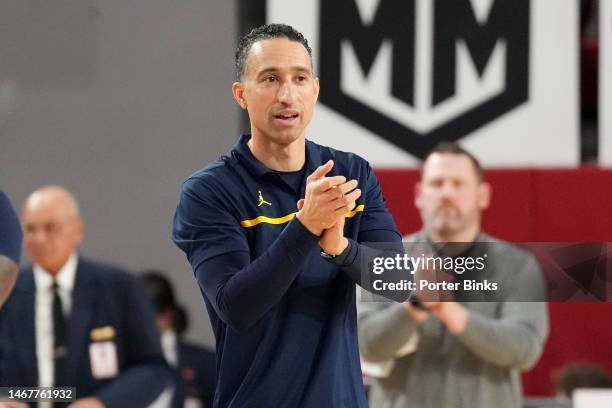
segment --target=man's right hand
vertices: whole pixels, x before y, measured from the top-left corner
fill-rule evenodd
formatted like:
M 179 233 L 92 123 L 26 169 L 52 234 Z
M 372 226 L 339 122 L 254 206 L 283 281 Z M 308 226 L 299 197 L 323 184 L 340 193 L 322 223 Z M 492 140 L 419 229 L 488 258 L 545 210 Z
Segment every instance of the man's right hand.
M 409 301 L 403 303 L 405 309 L 409 315 L 419 322 L 423 322 L 429 318 L 430 312 L 427 310 L 421 309 L 412 305 Z
M 344 176 L 325 177 L 333 167 L 334 162 L 330 160 L 323 165 L 318 167 L 307 179 L 307 183 L 303 207 L 298 212 L 296 216 L 300 221 L 309 231 L 320 237 L 323 231 L 335 225 L 340 217 L 344 217 L 344 214 L 353 208 L 357 199 L 361 194 L 361 190 L 357 189 L 357 180 L 351 180 L 347 182 Z

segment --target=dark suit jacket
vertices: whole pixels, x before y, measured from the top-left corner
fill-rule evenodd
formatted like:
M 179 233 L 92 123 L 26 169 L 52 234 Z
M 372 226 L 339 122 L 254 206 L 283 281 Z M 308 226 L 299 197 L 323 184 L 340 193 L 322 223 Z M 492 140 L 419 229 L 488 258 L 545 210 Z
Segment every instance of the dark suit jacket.
M 95 396 L 104 402 L 107 407 L 145 407 L 157 397 L 171 380 L 171 373 L 164 359 L 155 325 L 153 311 L 137 279 L 133 276 L 116 268 L 79 258 L 72 296 L 71 314 L 68 320 L 67 346 L 68 354 L 64 377 L 66 386 L 75 386 L 77 397 Z M 5 386 L 36 386 L 38 382 L 35 330 L 35 285 L 32 267 L 20 273 L 14 290 L 0 314 L 0 385 Z M 92 329 L 107 328 L 105 332 L 116 345 L 119 375 L 110 379 L 95 379 L 92 374 L 89 355 L 89 347 L 92 340 Z
M 216 361 L 214 352 L 198 346 L 179 341 L 178 344 L 178 371 L 176 379 L 177 383 L 172 403 L 172 408 L 183 408 L 185 398 L 190 397 L 200 400 L 205 408 L 212 408 L 216 381 Z

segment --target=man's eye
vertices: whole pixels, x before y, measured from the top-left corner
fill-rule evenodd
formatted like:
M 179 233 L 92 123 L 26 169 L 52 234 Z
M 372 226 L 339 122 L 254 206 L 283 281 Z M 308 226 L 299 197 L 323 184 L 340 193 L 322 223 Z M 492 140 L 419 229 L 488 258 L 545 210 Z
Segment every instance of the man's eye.
M 298 76 L 297 78 L 298 82 L 302 82 L 307 80 L 306 76 Z
M 274 76 L 269 76 L 264 79 L 266 83 L 267 82 L 274 82 L 276 81 L 276 77 Z
M 50 224 L 45 225 L 45 231 L 49 234 L 53 234 L 58 232 L 60 228 L 59 229 L 59 225 L 52 223 Z

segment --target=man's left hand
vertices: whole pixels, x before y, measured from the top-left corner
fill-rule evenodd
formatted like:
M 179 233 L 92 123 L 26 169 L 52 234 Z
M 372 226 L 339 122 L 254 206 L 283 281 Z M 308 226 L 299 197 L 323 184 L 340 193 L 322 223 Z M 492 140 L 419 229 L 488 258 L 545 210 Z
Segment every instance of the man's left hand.
M 334 255 L 339 255 L 345 250 L 348 245 L 348 241 L 344 236 L 344 231 L 345 217 L 343 214 L 335 225 L 330 228 L 324 230 L 319 241 L 319 245 L 324 252 Z M 357 180 L 352 180 L 338 187 L 344 195 L 353 191 L 357 188 Z M 297 204 L 298 212 L 304 206 L 304 199 L 300 199 Z M 355 202 L 348 206 L 351 208 L 355 208 Z M 317 180 L 317 178 L 309 181 L 311 182 Z
M 465 330 L 469 321 L 470 313 L 464 306 L 456 302 L 423 302 L 423 305 L 433 313 L 447 328 L 455 336 L 462 334 Z
M 319 241 L 319 245 L 323 251 L 329 254 L 338 255 L 344 251 L 348 245 L 348 240 L 344 236 L 344 230 L 345 218 L 343 217 L 332 227 L 324 231 Z M 304 199 L 300 199 L 297 204 L 298 210 L 300 210 L 304 203 Z
M 324 231 L 318 244 L 325 253 L 335 255 L 339 255 L 346 249 L 348 245 L 348 240 L 344 236 L 344 228 L 345 220 L 343 216 L 333 227 L 328 229 Z

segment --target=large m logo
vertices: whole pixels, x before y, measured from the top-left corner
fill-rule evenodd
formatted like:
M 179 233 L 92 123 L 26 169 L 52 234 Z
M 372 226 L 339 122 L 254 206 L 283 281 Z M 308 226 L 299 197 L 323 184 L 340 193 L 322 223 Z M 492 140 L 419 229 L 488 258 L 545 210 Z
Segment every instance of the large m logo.
M 530 0 L 335 0 L 320 2 L 320 53 L 321 101 L 369 130 L 411 153 L 420 157 L 442 140 L 457 140 L 514 108 L 527 100 L 529 85 Z

